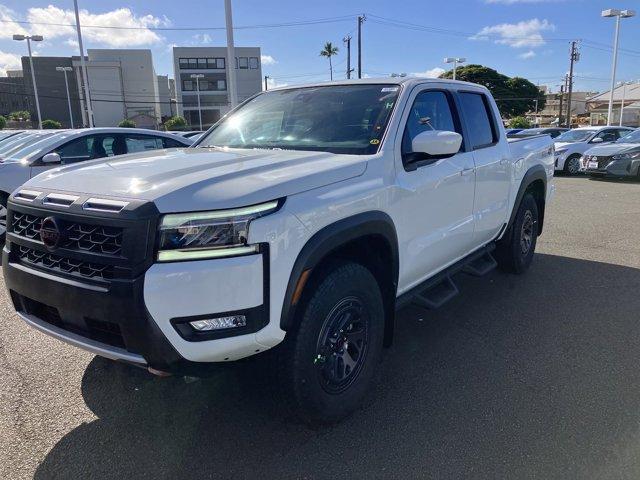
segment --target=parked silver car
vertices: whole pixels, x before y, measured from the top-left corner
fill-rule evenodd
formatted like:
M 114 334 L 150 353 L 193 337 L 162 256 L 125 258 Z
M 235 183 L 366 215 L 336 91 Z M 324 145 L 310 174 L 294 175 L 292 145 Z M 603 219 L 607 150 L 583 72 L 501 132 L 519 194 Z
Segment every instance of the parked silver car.
M 3 152 L 0 143 L 0 244 L 4 241 L 6 229 L 6 201 L 11 192 L 35 175 L 57 166 L 104 158 L 131 153 L 168 148 L 187 147 L 194 142 L 190 139 L 163 132 L 142 129 L 124 128 L 94 128 L 90 129 L 69 130 L 50 133 L 39 132 L 31 134 Z
M 583 167 L 584 171 L 592 176 L 631 177 L 640 177 L 640 130 L 636 130 L 610 144 L 598 146 L 592 148 L 585 153 L 583 159 Z

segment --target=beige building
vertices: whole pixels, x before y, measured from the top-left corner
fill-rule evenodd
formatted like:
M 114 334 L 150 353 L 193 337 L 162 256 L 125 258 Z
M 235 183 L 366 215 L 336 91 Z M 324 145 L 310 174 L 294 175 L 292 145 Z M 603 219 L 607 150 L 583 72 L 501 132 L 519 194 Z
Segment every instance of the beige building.
M 613 111 L 611 124 L 616 125 L 620 124 L 632 127 L 640 127 L 640 82 L 636 82 L 617 86 L 614 91 L 613 102 Z M 587 101 L 587 107 L 590 117 L 590 125 L 607 125 L 608 108 L 610 96 L 610 90 L 590 97 Z M 622 123 L 620 121 L 622 111 Z
M 563 121 L 566 122 L 568 94 L 552 93 L 545 92 L 545 97 L 546 101 L 544 109 L 540 110 L 537 115 L 533 112 L 529 113 L 528 117 L 532 123 L 542 126 L 558 125 L 560 116 L 560 107 L 562 107 L 562 113 Z M 575 123 L 578 116 L 586 115 L 587 111 L 587 98 L 594 94 L 590 92 L 572 92 L 571 107 L 571 112 L 572 122 Z

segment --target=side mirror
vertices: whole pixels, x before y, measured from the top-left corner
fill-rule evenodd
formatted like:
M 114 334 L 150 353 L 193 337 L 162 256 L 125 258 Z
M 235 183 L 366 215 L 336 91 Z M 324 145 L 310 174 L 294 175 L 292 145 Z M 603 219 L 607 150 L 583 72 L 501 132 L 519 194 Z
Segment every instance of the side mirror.
M 446 131 L 431 130 L 419 133 L 412 139 L 412 147 L 413 153 L 423 153 L 433 157 L 442 158 L 454 155 L 458 152 L 462 143 L 462 136 L 456 132 Z
M 57 163 L 61 163 L 61 158 L 59 154 L 54 152 L 53 153 L 49 153 L 43 156 L 42 161 L 42 163 L 49 164 Z
M 597 137 L 593 139 L 592 138 L 591 143 L 603 143 L 603 138 L 599 137 Z

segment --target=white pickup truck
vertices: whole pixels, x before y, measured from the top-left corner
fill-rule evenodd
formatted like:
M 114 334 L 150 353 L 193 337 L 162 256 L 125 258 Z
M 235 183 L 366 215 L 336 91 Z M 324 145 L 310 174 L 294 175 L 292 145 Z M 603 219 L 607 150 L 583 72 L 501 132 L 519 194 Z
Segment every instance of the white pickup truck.
M 334 422 L 353 411 L 365 395 L 385 345 L 391 344 L 396 309 L 411 302 L 434 309 L 458 293 L 453 277 L 458 271 L 481 276 L 497 265 L 518 274 L 529 267 L 543 226 L 545 207 L 553 194 L 554 150 L 548 135 L 507 143 L 497 107 L 487 89 L 470 83 L 430 79 L 384 78 L 277 89 L 254 96 L 211 128 L 194 147 L 136 154 L 53 169 L 34 178 L 11 194 L 8 204 L 7 241 L 2 254 L 3 275 L 16 311 L 28 324 L 52 336 L 99 355 L 146 368 L 154 374 L 200 375 L 206 370 L 256 354 L 278 358 L 278 376 L 286 397 L 300 417 L 312 423 Z

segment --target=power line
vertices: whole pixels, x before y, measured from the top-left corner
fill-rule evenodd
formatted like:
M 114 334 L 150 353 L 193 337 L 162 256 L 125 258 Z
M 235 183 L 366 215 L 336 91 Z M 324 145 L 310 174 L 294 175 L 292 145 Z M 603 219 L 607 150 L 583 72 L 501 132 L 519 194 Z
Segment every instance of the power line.
M 316 19 L 268 24 L 262 24 L 234 26 L 234 30 L 274 28 L 278 28 L 302 26 L 352 21 L 355 15 L 348 16 L 344 16 Z M 226 27 L 165 27 L 143 26 L 138 27 L 130 26 L 98 25 L 87 25 L 83 24 L 82 28 L 124 30 L 140 30 L 163 31 L 215 31 L 226 30 Z M 70 24 L 50 22 L 36 22 L 13 20 L 6 20 L 2 19 L 0 23 L 13 23 L 25 25 L 53 26 L 64 27 L 71 27 L 75 28 L 76 24 Z

